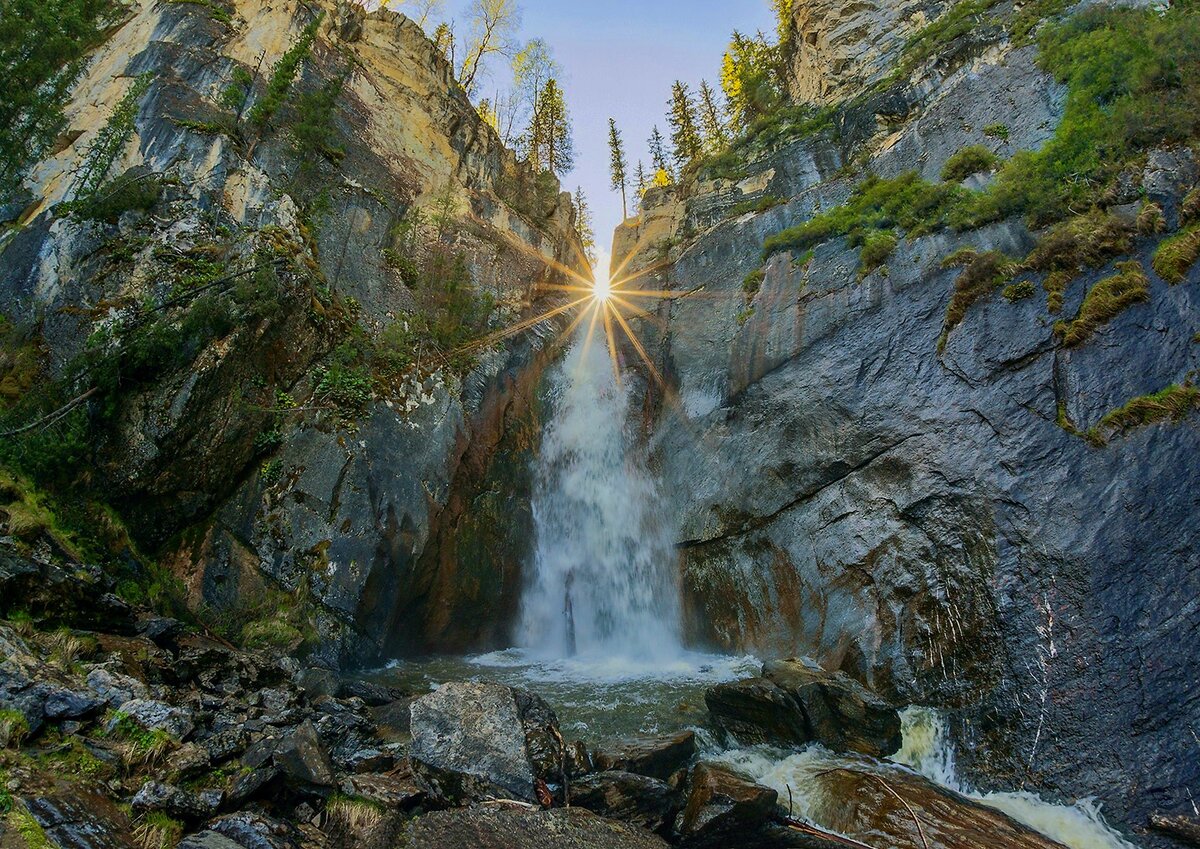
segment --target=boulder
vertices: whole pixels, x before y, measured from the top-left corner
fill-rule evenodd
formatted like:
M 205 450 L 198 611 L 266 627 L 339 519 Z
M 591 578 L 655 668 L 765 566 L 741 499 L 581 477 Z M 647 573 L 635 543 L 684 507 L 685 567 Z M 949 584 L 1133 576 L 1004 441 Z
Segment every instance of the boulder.
M 607 771 L 587 775 L 571 784 L 571 804 L 604 816 L 630 823 L 668 837 L 673 827 L 676 816 L 683 807 L 684 795 L 663 781 L 643 775 L 620 771 Z
M 891 849 L 1061 849 L 1062 845 L 1018 823 L 1006 815 L 939 786 L 914 773 L 898 770 L 881 771 L 868 761 L 860 765 L 821 773 L 813 778 L 819 785 L 819 792 L 807 794 L 816 801 L 809 817 L 827 829 L 861 841 L 882 841 Z
M 130 718 L 145 729 L 162 731 L 181 741 L 190 736 L 196 726 L 191 711 L 185 708 L 173 706 L 161 701 L 141 699 L 135 699 L 124 703 L 119 707 L 118 712 Z
M 602 770 L 620 770 L 666 781 L 681 768 L 686 767 L 696 753 L 695 734 L 690 731 L 684 731 L 673 735 L 632 739 L 620 744 L 611 750 L 596 753 L 593 760 L 596 768 Z
M 752 833 L 769 825 L 776 810 L 778 795 L 775 790 L 758 785 L 748 778 L 725 767 L 701 763 L 694 768 L 689 783 L 686 805 L 676 822 L 676 831 L 691 842 L 719 840 L 728 835 Z
M 849 751 L 876 757 L 885 757 L 898 751 L 902 743 L 900 718 L 897 710 L 876 694 L 842 672 L 828 672 L 809 659 L 793 659 L 767 662 L 763 669 L 764 676 L 790 694 L 800 704 L 816 740 L 834 751 Z
M 806 717 L 788 693 L 771 681 L 759 677 L 717 685 L 708 689 L 705 694 L 705 702 L 715 725 L 742 744 L 768 744 L 800 747 L 814 739 Z
M 390 810 L 401 811 L 410 811 L 419 806 L 425 799 L 427 794 L 409 775 L 395 774 L 368 774 L 350 776 L 343 785 L 343 792 L 348 796 L 359 797 L 379 804 Z
M 533 849 L 665 849 L 668 845 L 661 838 L 630 825 L 600 817 L 579 807 L 542 811 L 508 810 L 488 807 L 454 810 L 427 814 L 413 821 L 407 833 L 406 849 Z
M 834 751 L 859 753 L 882 758 L 899 750 L 901 743 L 901 724 L 897 710 L 856 681 L 841 672 L 829 672 L 807 658 L 767 662 L 760 677 L 712 687 L 705 693 L 705 700 L 715 724 L 743 744 L 762 744 L 797 746 L 816 741 Z
M 44 831 L 51 844 L 59 849 L 136 849 L 130 837 L 130 825 L 124 814 L 110 801 L 94 793 L 73 791 L 69 795 L 40 797 L 25 800 L 25 806 L 32 817 Z
M 159 811 L 164 812 L 174 817 L 195 822 L 205 820 L 215 815 L 219 810 L 224 800 L 224 792 L 216 789 L 207 789 L 195 791 L 183 789 L 157 780 L 152 780 L 145 783 L 133 799 L 130 806 L 138 812 Z
M 263 795 L 276 779 L 280 778 L 280 771 L 272 766 L 255 769 L 236 778 L 226 793 L 226 801 L 230 807 L 239 807 L 254 799 Z
M 93 693 L 56 687 L 46 688 L 46 698 L 43 709 L 46 718 L 51 720 L 82 719 L 98 713 L 105 705 L 104 701 Z
M 297 849 L 298 844 L 293 828 L 287 823 L 256 813 L 244 811 L 218 818 L 208 824 L 208 830 L 229 840 L 242 849 Z
M 538 803 L 540 783 L 560 786 L 565 776 L 564 746 L 553 710 L 536 695 L 501 685 L 471 682 L 448 684 L 412 703 L 411 710 L 412 745 L 410 754 L 414 773 L 432 796 L 450 804 L 460 804 L 492 798 L 506 798 Z
M 331 788 L 336 784 L 333 766 L 311 721 L 305 721 L 281 742 L 274 751 L 274 764 L 290 784 L 304 788 Z
M 92 690 L 110 707 L 117 708 L 130 701 L 150 699 L 151 695 L 146 685 L 134 678 L 102 667 L 96 667 L 89 671 L 86 680 L 88 687 Z

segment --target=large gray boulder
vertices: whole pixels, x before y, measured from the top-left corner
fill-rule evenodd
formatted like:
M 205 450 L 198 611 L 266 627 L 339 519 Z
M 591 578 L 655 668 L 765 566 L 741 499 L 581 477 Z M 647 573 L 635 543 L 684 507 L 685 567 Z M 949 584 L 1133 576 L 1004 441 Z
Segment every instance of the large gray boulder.
M 797 746 L 816 741 L 832 750 L 884 757 L 899 750 L 901 743 L 901 723 L 897 710 L 858 682 L 841 672 L 829 672 L 807 658 L 766 662 L 761 677 L 715 686 L 706 692 L 706 703 L 715 724 L 740 742 Z
M 601 815 L 633 824 L 668 837 L 673 828 L 675 818 L 684 805 L 683 793 L 663 781 L 634 773 L 613 770 L 591 774 L 574 781 L 571 786 L 571 804 Z
M 539 789 L 560 790 L 566 775 L 565 748 L 553 710 L 539 696 L 502 685 L 470 682 L 447 684 L 411 704 L 412 747 L 410 754 L 414 774 L 434 797 L 451 804 L 461 804 L 495 798 L 539 802 Z
M 407 834 L 406 849 L 532 849 L 666 849 L 668 844 L 650 833 L 624 823 L 602 818 L 580 808 L 572 808 L 533 812 L 492 808 L 474 808 L 427 814 L 414 821 Z

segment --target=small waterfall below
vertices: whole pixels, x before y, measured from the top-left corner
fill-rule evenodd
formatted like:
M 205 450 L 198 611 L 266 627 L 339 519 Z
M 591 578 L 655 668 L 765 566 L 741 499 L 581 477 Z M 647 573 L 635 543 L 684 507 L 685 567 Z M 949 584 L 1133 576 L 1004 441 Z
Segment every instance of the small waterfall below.
M 589 344 L 580 337 L 552 378 L 553 418 L 547 426 L 537 464 L 533 502 L 536 544 L 517 629 L 517 644 L 533 654 L 550 658 L 623 658 L 635 661 L 671 659 L 682 653 L 673 530 L 663 498 L 628 425 L 630 388 L 618 381 L 602 339 Z

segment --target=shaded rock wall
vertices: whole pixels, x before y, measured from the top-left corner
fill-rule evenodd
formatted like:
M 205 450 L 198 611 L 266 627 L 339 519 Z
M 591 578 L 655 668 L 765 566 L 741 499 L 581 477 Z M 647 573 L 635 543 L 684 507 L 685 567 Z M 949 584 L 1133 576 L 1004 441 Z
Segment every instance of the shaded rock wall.
M 809 260 L 786 252 L 771 257 L 757 293 L 743 292 L 743 278 L 762 265 L 763 239 L 844 201 L 855 183 L 840 172 L 847 140 L 827 134 L 806 139 L 753 164 L 742 182 L 693 183 L 646 197 L 650 209 L 617 231 L 613 256 L 643 275 L 634 285 L 680 292 L 658 308 L 667 330 L 640 323 L 679 403 L 649 389 L 648 407 L 658 411 L 648 434 L 667 492 L 678 494 L 680 570 L 690 640 L 734 651 L 810 655 L 868 682 L 899 702 L 939 705 L 953 714 L 961 761 L 970 779 L 984 785 L 1034 787 L 1070 799 L 1096 794 L 1122 828 L 1141 831 L 1150 811 L 1186 805 L 1185 788 L 1199 779 L 1188 729 L 1200 719 L 1189 645 L 1199 625 L 1200 561 L 1196 553 L 1197 420 L 1139 428 L 1097 447 L 1060 425 L 1060 409 L 1083 431 L 1126 401 L 1188 379 L 1200 364 L 1195 334 L 1200 267 L 1174 287 L 1152 275 L 1150 300 L 1118 315 L 1081 348 L 1062 348 L 1041 292 L 1011 304 L 996 293 L 972 307 L 939 356 L 937 344 L 957 271 L 942 270 L 941 259 L 962 245 L 1024 257 L 1037 237 L 1015 219 L 963 234 L 944 232 L 901 242 L 885 267 L 859 279 L 859 251 L 839 238 L 818 246 Z M 872 154 L 867 170 L 887 176 L 913 169 L 936 181 L 945 161 L 963 145 L 988 142 L 982 128 L 1000 122 L 1011 128 L 1004 154 L 1038 147 L 1054 132 L 1064 93 L 1033 64 L 1034 49 L 975 43 L 909 86 L 868 94 L 846 107 L 845 122 Z M 1196 179 L 1190 150 L 1156 153 L 1139 181 L 1170 212 Z M 707 225 L 704 217 L 769 193 L 790 200 L 773 210 Z M 1069 287 L 1062 315 L 1073 316 L 1091 284 L 1112 272 L 1112 265 L 1080 275 Z M 1144 237 L 1132 253 L 1148 269 L 1158 237 Z
M 527 523 L 462 519 L 475 502 L 502 489 L 519 505 L 529 485 L 527 456 L 538 434 L 531 390 L 549 359 L 550 326 L 515 341 L 485 348 L 466 373 L 438 367 L 432 352 L 416 351 L 416 365 L 405 377 L 378 384 L 362 410 L 331 409 L 317 394 L 329 353 L 353 332 L 375 338 L 392 324 L 422 318 L 428 307 L 388 259 L 398 224 L 413 207 L 453 221 L 439 238 L 466 261 L 471 288 L 494 299 L 490 330 L 546 309 L 542 285 L 560 280 L 564 266 L 587 274 L 567 195 L 537 193 L 533 173 L 504 147 L 454 82 L 451 67 L 415 24 L 398 14 L 330 3 L 238 1 L 216 17 L 208 4 L 145 1 L 91 58 L 67 110 L 70 145 L 38 165 L 28 181 L 33 202 L 0 242 L 0 311 L 17 321 L 39 322 L 54 367 L 62 369 L 95 330 L 119 321 L 140 303 L 166 300 L 179 282 L 178 256 L 215 255 L 232 270 L 245 267 L 264 248 L 285 268 L 283 293 L 271 316 L 196 351 L 187 369 L 159 375 L 124 401 L 92 474 L 147 548 L 165 552 L 196 607 L 235 617 L 255 599 L 281 592 L 312 611 L 315 658 L 334 665 L 373 662 L 389 651 L 494 642 L 512 603 Z M 111 177 L 136 167 L 163 178 L 164 196 L 148 213 L 126 212 L 116 224 L 78 220 L 56 205 L 74 195 L 76 169 L 135 75 L 151 75 L 130 142 L 109 171 Z M 220 97 L 239 68 L 256 75 L 254 104 L 279 58 L 322 11 L 325 19 L 284 105 L 261 132 L 243 122 L 236 133 L 220 131 Z M 303 119 L 301 98 L 345 76 L 331 119 L 332 151 L 297 158 L 293 128 Z M 456 548 L 458 522 L 476 521 L 475 543 Z M 472 574 L 475 589 L 454 578 Z

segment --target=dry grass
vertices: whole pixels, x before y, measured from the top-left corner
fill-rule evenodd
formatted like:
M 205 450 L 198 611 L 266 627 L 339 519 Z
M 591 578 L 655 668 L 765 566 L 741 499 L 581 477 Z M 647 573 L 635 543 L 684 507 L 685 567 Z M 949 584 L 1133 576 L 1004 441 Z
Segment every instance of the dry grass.
M 1155 202 L 1147 201 L 1141 205 L 1136 221 L 1136 228 L 1138 233 L 1144 235 L 1151 235 L 1164 233 L 1167 228 L 1166 220 L 1162 207 Z
M 1134 230 L 1132 226 L 1114 215 L 1095 210 L 1057 225 L 1042 236 L 1037 245 L 1021 265 L 1022 270 L 1046 272 L 1047 276 L 1043 284 L 1048 296 L 1048 308 L 1052 314 L 1059 312 L 1063 304 L 1063 295 L 1068 285 L 1082 269 L 1100 267 L 1109 260 L 1132 251 Z
M 1132 429 L 1160 422 L 1169 421 L 1178 423 L 1188 416 L 1191 411 L 1200 407 L 1200 389 L 1186 385 L 1172 385 L 1156 393 L 1135 398 L 1122 407 L 1106 415 L 1100 422 L 1099 427 L 1122 433 Z
M 353 797 L 337 796 L 330 801 L 325 812 L 325 825 L 327 831 L 355 835 L 361 835 L 372 831 L 380 825 L 384 818 L 384 810 L 380 805 L 369 800 Z
M 146 814 L 139 820 L 134 829 L 132 835 L 140 849 L 173 849 L 182 838 L 184 831 L 183 824 L 159 812 L 151 812 Z
M 1180 212 L 1180 224 L 1187 225 L 1200 221 L 1200 185 L 1191 190 L 1181 203 Z
M 938 343 L 938 353 L 943 352 L 949 334 L 963 319 L 970 306 L 1010 279 L 1018 268 L 1009 257 L 998 251 L 979 252 L 966 247 L 955 252 L 943 261 L 943 268 L 959 267 L 963 269 L 956 281 L 944 322 L 943 331 Z
M 1135 303 L 1148 301 L 1150 297 L 1149 280 L 1141 263 L 1133 260 L 1116 264 L 1118 273 L 1098 281 L 1086 295 L 1078 315 L 1074 320 L 1059 322 L 1055 328 L 1066 347 L 1074 347 L 1083 343 L 1101 326 Z
M 1156 250 L 1152 263 L 1154 269 L 1164 280 L 1173 285 L 1182 282 L 1190 269 L 1200 257 L 1200 222 L 1175 236 L 1163 240 Z

